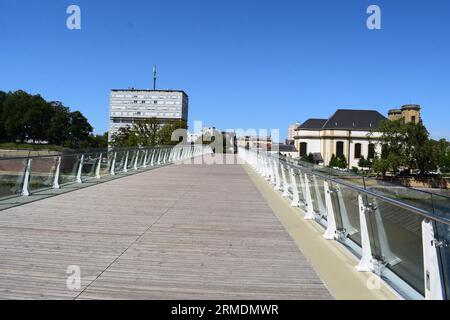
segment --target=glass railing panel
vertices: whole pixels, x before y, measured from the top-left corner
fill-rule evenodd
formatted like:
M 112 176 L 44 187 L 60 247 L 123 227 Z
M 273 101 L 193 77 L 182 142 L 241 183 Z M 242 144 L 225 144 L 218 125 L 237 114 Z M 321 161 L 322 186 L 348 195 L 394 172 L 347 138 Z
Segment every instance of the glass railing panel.
M 1 199 L 21 194 L 22 189 L 23 179 L 28 160 L 25 158 L 21 158 L 23 159 L 0 160 L 0 199 Z
M 90 155 L 85 155 L 83 163 L 82 172 L 82 178 L 87 180 L 92 179 L 96 177 L 96 173 L 98 162 L 100 159 L 100 154 L 88 154 Z
M 62 156 L 61 158 L 60 175 L 60 184 L 65 184 L 72 183 L 76 182 L 77 173 L 78 171 L 81 158 L 81 156 L 77 155 L 69 155 L 67 156 Z
M 431 194 L 399 185 L 394 184 L 380 180 L 371 178 L 369 179 L 365 179 L 366 189 L 389 198 L 406 203 L 429 212 L 433 212 L 434 209 L 431 197 Z
M 106 153 L 102 153 L 102 158 L 100 168 L 100 175 L 101 177 L 110 175 L 112 162 L 113 162 L 114 154 L 114 152 L 104 152 Z
M 47 157 L 45 158 L 34 158 L 32 161 L 32 167 L 29 183 L 29 191 L 31 192 L 42 189 L 51 188 L 53 187 L 56 172 L 58 161 L 58 157 Z
M 450 220 L 450 199 L 448 196 L 444 195 L 435 194 L 431 194 L 430 196 L 434 214 L 440 216 L 440 217 L 444 217 Z
M 324 179 L 322 177 L 318 176 L 313 176 L 313 185 L 316 192 L 315 191 L 316 197 L 316 201 L 317 211 L 316 211 L 320 216 L 326 220 L 327 216 L 327 214 L 325 202 Z
M 286 180 L 286 188 L 289 195 L 292 195 L 293 191 L 292 186 L 292 179 L 288 165 L 284 165 L 283 164 L 282 169 L 284 172 Z
M 437 240 L 440 241 L 441 245 L 439 249 L 440 254 L 441 266 L 443 274 L 442 276 L 444 285 L 444 291 L 446 296 L 444 299 L 450 300 L 450 227 L 449 225 L 437 222 L 436 227 L 437 232 L 436 233 Z
M 122 151 L 118 151 L 116 155 L 115 169 L 115 173 L 117 174 L 123 172 L 125 162 L 126 158 L 126 152 Z
M 135 160 L 138 155 L 137 151 L 130 151 L 128 158 L 127 169 L 130 170 L 134 168 Z
M 360 222 L 359 209 L 359 198 L 358 200 L 359 193 L 355 190 L 336 183 L 330 183 L 331 189 L 331 196 L 334 214 L 336 220 L 337 230 L 341 232 L 358 245 L 361 246 Z
M 377 198 L 367 197 L 366 202 L 371 209 L 368 214 L 368 227 L 371 246 L 373 256 L 384 263 L 388 268 L 420 293 L 424 295 L 424 278 L 423 255 L 422 232 L 422 225 L 423 217 L 412 211 L 406 209 L 390 202 L 384 201 Z

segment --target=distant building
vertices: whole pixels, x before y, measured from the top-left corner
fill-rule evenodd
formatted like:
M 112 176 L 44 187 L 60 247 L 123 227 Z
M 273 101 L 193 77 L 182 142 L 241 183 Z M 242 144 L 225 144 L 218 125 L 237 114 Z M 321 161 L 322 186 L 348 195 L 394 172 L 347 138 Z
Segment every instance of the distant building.
M 243 136 L 245 137 L 241 137 L 237 138 L 237 146 L 240 147 L 248 149 L 256 149 L 265 150 L 269 151 L 272 150 L 272 139 L 271 137 L 251 136 Z
M 393 121 L 397 120 L 402 119 L 407 123 L 408 123 L 412 122 L 417 124 L 422 122 L 421 113 L 421 109 L 420 105 L 405 105 L 400 109 L 393 109 L 389 111 L 388 116 L 389 120 Z
M 273 144 L 272 146 L 272 150 L 273 152 L 277 152 L 284 156 L 291 158 L 298 158 L 299 156 L 298 152 L 294 145 L 280 144 Z
M 287 146 L 288 145 L 293 145 L 295 142 L 295 138 L 294 140 L 295 134 L 295 132 L 296 128 L 301 124 L 297 122 L 296 124 L 293 124 L 288 127 L 288 133 L 286 141 Z
M 324 165 L 328 165 L 333 155 L 338 156 L 344 156 L 347 160 L 349 168 L 358 166 L 359 161 L 362 156 L 367 159 L 372 159 L 381 151 L 375 140 L 381 135 L 377 131 L 381 121 L 388 120 L 377 111 L 369 110 L 345 110 L 341 109 L 336 111 L 329 119 L 309 119 L 296 128 L 295 143 L 297 149 L 300 157 L 312 153 L 316 162 L 323 162 Z
M 309 119 L 302 124 L 297 126 L 295 130 L 295 145 L 299 153 L 300 157 L 312 153 L 316 163 L 321 163 L 328 165 L 333 155 L 338 157 L 344 155 L 348 163 L 348 168 L 357 167 L 361 158 L 372 159 L 381 152 L 381 146 L 376 142 L 381 135 L 377 130 L 381 122 L 388 119 L 378 112 L 373 110 L 351 110 L 339 109 L 328 119 Z M 421 110 L 420 105 L 406 105 L 399 109 L 394 109 L 389 111 L 388 118 L 391 121 L 402 119 L 407 123 L 422 123 Z
M 122 127 L 130 126 L 137 121 L 155 118 L 163 124 L 171 121 L 178 120 L 188 121 L 188 110 L 189 100 L 188 96 L 184 91 L 174 90 L 151 90 L 129 89 L 115 89 L 111 91 L 110 98 L 109 133 L 109 138 Z

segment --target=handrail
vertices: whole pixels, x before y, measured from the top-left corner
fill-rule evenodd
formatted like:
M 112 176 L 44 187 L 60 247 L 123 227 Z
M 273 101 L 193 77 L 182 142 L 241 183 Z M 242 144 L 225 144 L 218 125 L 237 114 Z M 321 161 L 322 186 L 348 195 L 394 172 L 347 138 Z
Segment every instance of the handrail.
M 65 153 L 61 152 L 53 154 L 47 155 L 26 156 L 10 157 L 0 157 L 0 161 L 7 160 L 13 160 L 36 159 L 43 158 L 64 157 L 82 155 L 92 155 L 101 153 L 116 152 L 127 151 L 144 150 L 170 148 L 178 148 L 196 146 L 202 146 L 198 144 L 191 145 L 189 144 L 187 145 L 173 145 L 175 146 L 167 145 L 160 145 L 141 147 L 117 148 L 113 148 L 109 149 L 105 148 L 93 149 L 89 149 L 84 152 L 77 150 L 73 152 L 67 152 Z
M 397 185 L 393 183 L 389 184 L 393 186 L 401 187 L 408 190 L 412 190 L 416 192 L 419 192 L 438 197 L 448 198 L 446 199 L 450 200 L 450 196 L 448 195 L 435 193 L 430 191 L 423 190 L 401 185 Z M 350 171 L 343 171 L 350 177 L 360 178 L 364 180 L 370 178 L 363 175 L 358 174 L 349 172 Z M 298 159 L 295 159 L 296 162 L 300 163 L 306 167 L 308 167 L 309 163 L 303 161 Z M 336 173 L 336 169 L 332 168 L 329 169 L 331 170 L 335 170 Z M 288 158 L 284 156 L 283 156 L 282 157 L 286 159 Z M 312 167 L 315 164 L 311 164 Z M 386 182 L 384 183 L 388 183 L 390 182 Z

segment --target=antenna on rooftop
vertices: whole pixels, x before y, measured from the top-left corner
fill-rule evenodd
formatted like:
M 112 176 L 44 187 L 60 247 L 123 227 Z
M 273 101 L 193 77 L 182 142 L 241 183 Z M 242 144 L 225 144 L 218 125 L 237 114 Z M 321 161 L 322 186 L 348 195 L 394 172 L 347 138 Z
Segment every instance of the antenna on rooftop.
M 156 90 L 156 86 L 157 74 L 157 67 L 155 64 L 153 67 L 153 90 Z

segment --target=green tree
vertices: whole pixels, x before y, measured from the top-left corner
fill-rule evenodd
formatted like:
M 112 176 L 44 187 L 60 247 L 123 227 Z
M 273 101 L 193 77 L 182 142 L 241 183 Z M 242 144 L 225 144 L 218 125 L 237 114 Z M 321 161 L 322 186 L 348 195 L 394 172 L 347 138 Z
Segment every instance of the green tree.
M 27 127 L 26 120 L 24 116 L 27 112 L 30 106 L 31 95 L 21 90 L 8 94 L 6 98 L 3 103 L 3 119 L 4 129 L 6 134 L 11 142 L 15 142 L 17 141 L 24 142 L 27 137 Z
M 304 162 L 310 163 L 314 163 L 315 161 L 314 162 L 314 157 L 312 153 L 309 153 L 307 156 L 306 154 L 301 157 L 300 160 Z
M 78 111 L 69 113 L 69 139 L 67 143 L 69 147 L 74 148 L 80 148 L 81 143 L 87 140 L 93 131 L 92 127 L 82 113 Z
M 51 121 L 52 114 L 52 110 L 50 105 L 39 95 L 29 97 L 29 105 L 23 117 L 25 129 L 26 138 L 34 143 L 39 142 L 45 142 L 48 140 L 47 133 L 47 129 Z
M 185 121 L 180 120 L 178 121 L 174 121 L 166 124 L 159 130 L 157 134 L 157 138 L 158 144 L 163 145 L 175 145 L 181 142 L 187 142 L 187 135 L 186 128 L 187 130 L 187 125 Z
M 7 97 L 7 93 L 0 91 L 0 142 L 2 142 L 6 141 L 7 137 L 6 132 L 4 126 L 3 113 L 4 115 L 3 108 L 3 104 Z
M 121 127 L 117 132 L 112 135 L 110 145 L 115 148 L 130 147 L 134 147 L 138 145 L 137 139 L 135 134 L 133 133 L 132 132 L 130 127 L 126 126 L 127 127 Z
M 61 102 L 50 102 L 50 107 L 52 110 L 52 115 L 47 131 L 48 143 L 56 145 L 62 145 L 69 139 L 70 135 L 70 112 L 69 108 L 64 106 Z
M 424 174 L 428 172 L 436 169 L 437 165 L 436 155 L 433 151 L 434 147 L 434 143 L 429 137 L 429 133 L 422 123 L 405 123 L 402 119 L 395 121 L 385 121 L 381 123 L 379 130 L 382 134 L 379 140 L 382 146 L 381 160 L 388 160 L 377 163 L 376 171 L 385 175 L 388 170 L 396 174 L 402 169 L 411 170 L 418 170 L 420 174 Z M 388 163 L 388 169 L 385 171 L 378 171 L 384 169 Z

